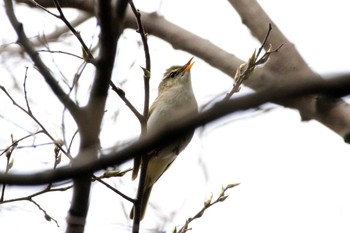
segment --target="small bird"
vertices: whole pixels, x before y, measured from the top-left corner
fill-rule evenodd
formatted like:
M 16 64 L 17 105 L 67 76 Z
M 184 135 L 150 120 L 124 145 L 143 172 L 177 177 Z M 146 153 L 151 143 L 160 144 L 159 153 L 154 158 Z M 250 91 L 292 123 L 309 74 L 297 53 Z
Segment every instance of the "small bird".
M 168 124 L 174 124 L 174 120 L 181 120 L 190 114 L 194 114 L 198 112 L 198 106 L 192 87 L 190 70 L 194 62 L 192 62 L 193 56 L 184 66 L 173 66 L 166 70 L 158 88 L 158 96 L 150 107 L 147 123 L 147 133 L 155 134 L 160 129 L 164 128 Z M 179 153 L 188 145 L 192 138 L 194 133 L 194 130 L 180 139 L 165 147 L 157 151 L 153 152 L 148 162 L 145 178 L 145 183 L 143 193 L 143 199 L 141 207 L 141 219 L 144 217 L 147 204 L 153 185 L 174 161 Z M 134 160 L 134 166 L 132 176 L 134 180 L 137 176 L 139 167 L 144 165 L 141 157 L 141 162 L 138 158 Z M 134 207 L 133 207 L 130 214 L 130 218 L 133 219 L 134 213 Z

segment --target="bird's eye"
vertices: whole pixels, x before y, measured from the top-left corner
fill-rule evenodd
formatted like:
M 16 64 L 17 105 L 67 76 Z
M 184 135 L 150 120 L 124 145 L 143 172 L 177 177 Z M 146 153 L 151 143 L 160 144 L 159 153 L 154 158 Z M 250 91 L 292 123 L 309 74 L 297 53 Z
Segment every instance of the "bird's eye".
M 175 78 L 176 76 L 176 72 L 174 71 L 169 74 L 169 78 Z

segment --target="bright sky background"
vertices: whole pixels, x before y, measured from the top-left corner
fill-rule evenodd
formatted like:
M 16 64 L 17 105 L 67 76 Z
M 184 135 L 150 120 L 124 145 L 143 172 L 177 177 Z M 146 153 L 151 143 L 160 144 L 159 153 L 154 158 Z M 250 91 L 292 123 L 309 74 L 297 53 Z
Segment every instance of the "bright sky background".
M 216 198 L 222 187 L 229 183 L 242 183 L 228 192 L 229 196 L 226 201 L 209 209 L 202 218 L 192 223 L 193 232 L 267 232 L 271 233 L 350 232 L 349 148 L 340 137 L 315 121 L 301 122 L 298 112 L 268 104 L 273 110 L 263 114 L 252 111 L 234 115 L 198 131 L 193 141 L 156 185 L 151 197 L 151 205 L 148 210 L 146 219 L 142 223 L 146 233 L 157 225 L 170 232 L 174 226 L 181 226 L 187 218 L 194 215 L 211 194 Z M 324 1 L 264 0 L 259 2 L 278 26 L 294 44 L 313 70 L 322 74 L 350 71 L 349 61 L 350 43 L 348 0 Z M 231 6 L 227 1 L 187 0 L 168 1 L 163 0 L 159 12 L 172 22 L 195 33 L 245 60 L 259 45 L 250 35 Z M 51 216 L 58 220 L 61 227 L 57 228 L 53 222 L 46 222 L 41 212 L 32 203 L 20 202 L 0 206 L 0 232 L 62 232 L 64 228 L 64 218 L 69 206 L 71 192 L 48 194 L 35 198 Z M 126 220 L 120 207 L 121 201 L 128 212 L 131 205 L 100 185 L 95 185 L 91 197 L 91 203 L 86 232 L 129 232 L 131 222 Z M 141 71 L 138 66 L 144 66 L 143 51 L 135 46 L 140 37 L 133 31 L 126 31 L 120 43 L 123 63 L 118 63 L 116 72 L 118 81 L 127 80 L 123 88 L 138 107 L 142 106 L 142 96 L 136 93 L 142 92 Z M 24 65 L 29 66 L 29 94 L 36 104 L 32 107 L 50 129 L 60 135 L 61 114 L 57 114 L 57 101 L 50 97 L 41 78 L 27 62 L 18 66 L 14 73 L 21 80 L 24 75 Z M 193 85 L 198 101 L 202 104 L 219 94 L 228 91 L 232 84 L 231 79 L 195 57 L 196 62 L 192 69 Z M 170 45 L 156 38 L 149 37 L 152 60 L 152 100 L 156 95 L 156 88 L 165 69 L 174 64 L 184 64 L 192 55 L 178 51 L 174 51 Z M 137 136 L 139 128 L 137 123 L 125 107 L 121 107 L 118 120 L 111 125 L 105 125 L 102 135 L 106 147 L 114 145 L 121 137 L 115 134 L 128 122 L 127 131 L 121 135 L 125 138 Z M 0 119 L 0 125 L 4 133 L 1 137 L 1 148 L 8 146 L 10 133 L 24 135 L 22 130 L 14 131 L 12 122 L 23 122 L 23 117 L 0 92 L 0 101 L 4 111 L 16 111 L 0 113 L 12 118 Z M 51 23 L 60 23 L 48 15 L 35 17 L 28 9 L 21 8 L 18 13 L 28 31 L 35 35 L 51 28 Z M 38 170 L 48 165 L 45 156 L 33 152 L 15 157 L 15 170 L 22 171 Z M 1 26 L 0 31 L 1 39 L 8 42 L 15 39 L 1 8 L 0 17 Z M 58 55 L 55 58 L 68 74 L 76 71 L 73 65 L 81 62 Z M 136 182 L 130 188 L 130 177 L 126 176 L 120 181 L 114 180 L 110 182 L 117 185 L 130 196 L 134 195 Z M 134 1 L 138 8 L 150 12 L 159 9 L 159 1 Z M 122 103 L 115 96 L 109 99 L 106 121 L 112 119 L 115 112 Z M 94 30 L 94 21 L 79 28 L 88 42 Z M 80 55 L 80 48 L 74 39 L 69 39 L 65 49 Z M 9 195 L 21 195 L 33 189 L 16 189 L 10 186 Z M 157 207 L 166 215 L 179 211 L 166 222 L 153 207 Z M 6 76 L 0 79 L 0 85 L 11 86 Z M 2 155 L 0 159 L 0 169 L 4 168 L 5 161 Z M 199 161 L 204 162 L 204 166 L 199 166 Z M 91 74 L 87 70 L 86 79 Z M 4 57 L 0 54 L 2 64 Z M 1 74 L 5 73 L 3 65 Z M 130 68 L 133 61 L 135 65 Z

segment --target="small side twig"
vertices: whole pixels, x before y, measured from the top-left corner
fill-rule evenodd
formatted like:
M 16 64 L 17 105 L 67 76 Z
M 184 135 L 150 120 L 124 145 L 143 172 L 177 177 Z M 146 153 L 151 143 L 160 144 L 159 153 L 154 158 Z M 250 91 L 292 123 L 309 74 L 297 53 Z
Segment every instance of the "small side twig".
M 40 49 L 42 50 L 37 50 L 37 52 L 48 53 L 57 53 L 67 55 L 80 59 L 84 60 L 84 58 L 75 54 L 68 52 L 56 50 L 46 50 Z
M 244 63 L 240 65 L 240 66 L 236 71 L 236 73 L 234 79 L 234 83 L 232 88 L 230 92 L 226 94 L 224 100 L 228 100 L 233 94 L 239 92 L 240 88 L 240 87 L 245 80 L 247 80 L 254 71 L 256 67 L 257 66 L 266 63 L 270 55 L 279 51 L 279 49 L 284 45 L 282 44 L 276 49 L 272 50 L 272 45 L 270 44 L 269 48 L 260 58 L 260 55 L 267 42 L 269 36 L 271 32 L 272 28 L 271 24 L 269 24 L 269 27 L 263 42 L 256 54 L 256 50 L 249 59 L 247 63 Z
M 69 29 L 79 41 L 83 49 L 83 51 L 86 56 L 86 62 L 94 64 L 96 63 L 94 58 L 90 50 L 87 46 L 82 38 L 80 33 L 77 31 L 75 29 L 66 18 L 64 14 L 58 1 L 57 0 L 53 0 L 54 3 L 60 15 L 52 14 L 63 21 Z
M 140 11 L 136 8 L 132 0 L 128 0 L 132 10 L 136 18 L 137 23 L 138 27 L 137 32 L 140 34 L 144 49 L 146 66 L 144 70 L 144 83 L 145 90 L 144 109 L 143 114 L 146 118 L 148 116 L 149 106 L 149 99 L 150 95 L 149 91 L 150 87 L 149 84 L 151 69 L 151 64 L 149 48 L 147 40 L 147 33 L 146 33 L 141 19 L 141 15 Z M 146 69 L 147 72 L 145 72 Z
M 137 32 L 140 34 L 144 49 L 145 56 L 146 66 L 145 68 L 141 67 L 143 70 L 144 74 L 143 76 L 145 93 L 144 96 L 144 103 L 143 116 L 138 118 L 141 124 L 141 137 L 147 133 L 147 120 L 149 112 L 150 87 L 150 83 L 149 83 L 151 75 L 151 63 L 149 49 L 147 39 L 147 35 L 144 29 L 143 24 L 141 18 L 141 14 L 139 10 L 135 6 L 132 0 L 129 0 L 129 4 L 136 18 L 137 23 L 138 27 Z M 133 229 L 132 230 L 133 233 L 138 233 L 140 228 L 141 215 L 141 207 L 143 200 L 143 193 L 145 181 L 145 176 L 149 159 L 147 155 L 143 157 L 134 158 L 134 169 L 138 169 L 141 164 L 141 158 L 142 160 L 141 172 L 140 176 L 137 195 L 136 201 L 134 203 Z
M 21 147 L 18 147 L 19 142 L 20 142 L 26 139 L 34 136 L 41 133 L 45 133 L 44 132 L 43 130 L 39 130 L 39 131 L 30 134 L 22 137 L 22 138 L 14 140 L 15 141 L 12 141 L 11 145 L 10 145 L 1 152 L 0 155 L 1 156 L 6 153 L 8 153 L 8 151 L 13 149 L 14 147 L 19 148 Z
M 58 38 L 68 32 L 69 32 L 69 30 L 65 25 L 60 27 L 56 27 L 52 32 L 45 34 L 41 35 L 37 35 L 36 37 L 29 38 L 34 47 L 41 46 L 43 45 L 43 40 L 46 42 L 56 42 Z M 91 14 L 79 14 L 76 18 L 70 21 L 70 23 L 72 27 L 76 27 L 80 25 L 90 18 L 91 18 Z M 0 53 L 5 51 L 10 52 L 22 52 L 22 47 L 18 47 L 8 46 L 16 43 L 12 43 L 0 45 Z
M 57 220 L 50 216 L 45 209 L 44 209 L 35 201 L 31 198 L 30 198 L 27 200 L 33 203 L 33 204 L 39 208 L 39 210 L 43 212 L 44 214 L 45 219 L 48 221 L 53 221 L 55 222 L 57 227 L 60 227 Z
M 5 94 L 12 102 L 14 105 L 26 114 L 37 124 L 38 124 L 41 129 L 42 132 L 46 135 L 54 142 L 56 141 L 54 138 L 48 131 L 40 121 L 36 118 L 32 112 L 27 109 L 24 108 L 15 101 L 11 95 L 7 92 L 6 88 L 0 85 L 0 88 Z M 60 149 L 69 159 L 72 159 L 71 155 L 65 151 L 61 146 Z M 27 104 L 27 106 L 29 105 L 27 95 L 25 95 L 25 100 Z
M 112 89 L 124 102 L 134 114 L 136 116 L 140 123 L 142 123 L 144 120 L 144 116 L 139 113 L 139 112 L 133 105 L 126 97 L 125 93 L 122 89 L 118 87 L 111 81 L 110 80 L 110 85 Z
M 267 32 L 263 41 L 262 44 L 258 50 L 256 57 L 259 57 L 261 52 L 262 52 L 263 49 L 267 42 L 269 36 L 272 30 L 272 25 L 270 22 L 269 25 Z
M 48 10 L 44 7 L 42 6 L 34 0 L 31 0 L 32 3 L 37 7 L 41 9 L 51 15 L 63 21 L 67 27 L 73 34 L 78 40 L 82 46 L 83 52 L 86 56 L 86 62 L 90 63 L 95 64 L 95 59 L 87 46 L 83 40 L 79 32 L 75 30 L 75 29 L 71 24 L 66 18 L 58 1 L 57 0 L 53 0 L 54 5 L 55 4 L 57 11 L 58 9 L 59 14 L 56 14 Z
M 129 197 L 115 188 L 113 187 L 102 179 L 102 178 L 106 178 L 104 177 L 98 177 L 94 175 L 92 175 L 92 179 L 97 181 L 104 185 L 111 190 L 119 195 L 126 200 L 132 203 L 135 203 L 135 200 Z
M 29 196 L 11 199 L 6 200 L 2 200 L 1 199 L 0 204 L 4 204 L 13 202 L 24 201 L 28 201 L 32 203 L 38 207 L 40 211 L 42 211 L 46 220 L 49 221 L 53 220 L 56 224 L 58 228 L 59 226 L 58 221 L 56 220 L 47 213 L 47 211 L 42 208 L 33 198 L 37 196 L 41 195 L 45 193 L 52 192 L 60 192 L 65 191 L 73 187 L 70 184 L 69 186 L 61 188 L 45 188 L 45 189 L 30 195 Z
M 61 154 L 60 149 L 63 145 L 63 142 L 59 140 L 57 140 L 54 144 L 54 159 L 53 170 L 55 170 L 60 163 L 61 161 Z M 53 184 L 54 183 L 50 182 L 47 187 L 47 189 L 51 189 L 51 188 Z
M 183 226 L 178 230 L 175 228 L 173 232 L 174 233 L 184 233 L 190 230 L 189 225 L 192 222 L 196 219 L 201 218 L 204 213 L 207 210 L 214 205 L 220 202 L 224 202 L 228 196 L 225 192 L 229 189 L 230 189 L 240 184 L 238 183 L 233 183 L 235 184 L 230 184 L 225 187 L 226 188 L 222 187 L 221 193 L 215 201 L 212 201 L 212 196 L 207 200 L 204 203 L 204 205 L 201 210 L 196 213 L 193 217 L 188 218 Z
M 16 147 L 17 147 L 18 143 L 16 143 L 13 137 L 13 135 L 11 135 L 11 137 L 12 145 L 6 151 L 6 156 L 7 160 L 6 161 L 6 165 L 5 174 L 8 174 L 13 165 L 14 161 L 12 157 L 11 159 L 12 154 Z M 6 184 L 3 184 L 1 194 L 0 201 L 1 203 L 4 199 L 5 194 Z
M 70 112 L 74 119 L 78 119 L 80 115 L 81 110 L 69 97 L 58 83 L 54 77 L 51 73 L 50 69 L 48 68 L 35 50 L 32 43 L 28 38 L 24 30 L 23 23 L 19 22 L 16 15 L 14 11 L 13 2 L 9 0 L 4 0 L 6 13 L 11 24 L 16 33 L 18 38 L 18 42 L 31 59 L 36 67 L 43 77 L 48 85 L 49 85 L 51 89 L 56 96 L 61 102 Z
M 23 85 L 24 92 L 24 96 L 27 108 L 28 113 L 31 114 L 32 114 L 28 99 L 27 92 L 26 83 L 28 77 L 27 73 L 28 75 L 28 67 L 25 67 L 25 73 Z

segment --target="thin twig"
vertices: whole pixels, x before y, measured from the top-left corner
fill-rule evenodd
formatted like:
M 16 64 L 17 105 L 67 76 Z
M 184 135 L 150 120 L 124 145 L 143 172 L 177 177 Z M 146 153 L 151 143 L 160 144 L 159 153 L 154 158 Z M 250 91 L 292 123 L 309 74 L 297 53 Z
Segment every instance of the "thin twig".
M 48 136 L 52 141 L 53 142 L 57 141 L 54 138 L 48 131 L 40 121 L 30 112 L 26 109 L 25 109 L 16 102 L 3 86 L 0 85 L 0 88 L 12 102 L 15 106 L 28 115 L 34 122 L 38 124 L 44 134 Z M 61 146 L 60 149 L 69 159 L 72 159 L 71 155 L 65 151 Z
M 28 99 L 26 86 L 26 82 L 28 77 L 27 73 L 28 75 L 28 67 L 25 67 L 25 75 L 23 84 L 24 92 L 25 103 L 26 103 L 28 113 L 31 114 L 32 114 Z
M 33 4 L 37 7 L 49 14 L 57 18 L 60 18 L 60 16 L 50 11 L 38 3 L 34 0 L 30 0 L 31 3 L 32 1 L 32 5 Z
M 149 48 L 147 40 L 147 33 L 145 32 L 143 24 L 141 19 L 141 15 L 140 11 L 136 8 L 132 0 L 128 0 L 132 10 L 136 18 L 137 23 L 138 27 L 137 32 L 140 34 L 144 49 L 145 59 L 146 65 L 145 70 L 146 68 L 147 72 L 144 72 L 144 84 L 145 90 L 144 109 L 143 114 L 146 118 L 148 116 L 149 106 L 149 91 L 150 87 L 149 86 L 149 82 L 151 70 L 151 64 Z
M 1 156 L 15 146 L 16 146 L 17 149 L 24 148 L 22 147 L 17 146 L 19 143 L 20 142 L 28 138 L 36 135 L 40 133 L 44 133 L 44 131 L 42 130 L 40 130 L 34 133 L 32 133 L 23 137 L 12 142 L 11 145 L 10 145 L 1 152 L 0 155 Z
M 272 26 L 270 22 L 269 25 L 267 32 L 263 41 L 259 49 L 258 50 L 256 57 L 259 57 L 261 52 L 266 44 L 267 42 L 267 40 L 272 30 Z
M 65 187 L 59 188 L 54 188 L 48 189 L 46 188 L 42 190 L 24 197 L 15 198 L 2 201 L 0 204 L 4 204 L 13 202 L 20 201 L 28 200 L 37 196 L 41 195 L 45 193 L 54 192 L 62 192 L 72 188 L 72 185 L 70 185 Z
M 27 106 L 27 110 L 26 110 L 19 105 L 20 104 L 15 103 L 15 106 L 19 107 L 19 108 L 23 111 L 39 125 L 45 135 L 46 134 L 55 144 L 56 140 L 53 137 L 39 120 L 35 117 L 30 108 L 29 102 L 28 99 L 27 91 L 26 87 L 27 73 L 28 68 L 27 67 L 25 74 L 24 84 L 23 84 L 25 96 L 25 101 Z M 58 145 L 59 149 L 70 159 L 72 159 L 71 155 L 64 150 L 61 145 Z M 14 101 L 13 98 L 12 101 Z
M 73 144 L 73 142 L 76 136 L 77 136 L 79 132 L 78 128 L 74 133 L 72 137 L 68 146 L 67 153 L 68 151 L 70 155 L 71 148 Z
M 37 50 L 37 52 L 42 52 L 53 53 L 57 53 L 67 55 L 72 56 L 76 58 L 84 60 L 84 58 L 75 54 L 69 52 L 61 51 L 55 50 L 57 51 L 53 50 L 45 50 L 41 49 L 43 50 Z
M 278 84 L 270 89 L 250 94 L 227 101 L 221 101 L 210 108 L 194 115 L 190 115 L 186 118 L 173 124 L 168 125 L 155 134 L 146 136 L 140 140 L 129 145 L 119 150 L 103 154 L 96 160 L 86 160 L 73 166 L 63 166 L 53 171 L 46 171 L 34 172 L 27 174 L 0 174 L 0 183 L 28 186 L 29 185 L 39 185 L 70 179 L 73 177 L 89 174 L 105 169 L 106 167 L 119 165 L 135 157 L 139 157 L 155 148 L 165 146 L 182 136 L 186 132 L 207 124 L 234 112 L 247 110 L 269 102 L 285 101 L 289 99 L 297 98 L 317 93 L 321 93 L 331 97 L 338 98 L 349 94 L 350 90 L 350 74 L 338 75 L 328 79 L 319 80 L 312 77 L 306 77 L 301 80 L 296 76 L 295 80 Z M 347 143 L 350 141 L 350 134 L 347 130 L 343 136 Z
M 43 40 L 45 40 L 45 42 L 56 42 L 60 36 L 66 34 L 64 33 L 69 32 L 69 29 L 64 25 L 65 26 L 58 27 L 54 29 L 55 30 L 47 34 L 40 35 L 34 36 L 36 37 L 29 38 L 33 46 L 35 47 L 43 45 Z M 71 20 L 71 26 L 76 27 L 80 25 L 92 16 L 90 14 L 79 14 L 75 19 Z M 0 45 L 0 53 L 3 52 L 17 52 L 21 53 L 23 49 L 24 48 L 18 47 L 20 46 L 14 47 L 10 47 L 9 45 L 13 44 L 17 44 L 13 42 L 12 43 L 4 44 Z
M 15 141 L 12 134 L 11 135 L 12 146 L 6 152 L 6 158 L 7 156 L 6 165 L 5 174 L 8 174 L 13 165 L 13 159 L 11 157 L 13 152 L 17 146 L 18 145 Z M 4 199 L 5 192 L 6 186 L 6 184 L 3 184 L 2 186 L 2 190 L 0 200 L 1 203 Z
M 207 200 L 204 203 L 204 205 L 201 210 L 200 210 L 192 217 L 188 218 L 183 226 L 178 230 L 174 229 L 173 233 L 184 233 L 190 230 L 189 225 L 192 222 L 196 219 L 200 218 L 205 212 L 207 210 L 214 205 L 220 202 L 221 202 L 225 201 L 228 196 L 225 192 L 229 189 L 230 189 L 240 184 L 238 183 L 234 183 L 236 184 L 230 184 L 225 187 L 225 189 L 223 186 L 221 192 L 218 197 L 215 201 L 212 201 L 212 196 Z
M 150 85 L 149 83 L 151 74 L 151 63 L 149 49 L 147 39 L 147 35 L 144 29 L 143 24 L 141 18 L 141 14 L 139 10 L 135 6 L 132 0 L 129 0 L 129 4 L 136 18 L 137 23 L 138 27 L 137 31 L 140 35 L 143 43 L 145 58 L 146 62 L 146 66 L 147 67 L 143 68 L 144 74 L 144 90 L 145 88 L 144 104 L 143 117 L 138 119 L 143 121 L 140 121 L 141 125 L 141 137 L 147 133 L 147 120 L 149 112 Z M 141 208 L 143 200 L 143 193 L 145 182 L 146 177 L 145 177 L 149 159 L 148 156 L 143 156 L 142 158 L 138 157 L 139 158 L 134 158 L 134 169 L 138 169 L 139 165 L 142 164 L 141 168 L 141 172 L 139 182 L 137 196 L 135 204 L 134 202 L 133 224 L 132 233 L 138 233 L 140 228 L 141 215 Z
M 265 46 L 267 42 L 269 36 L 271 32 L 272 28 L 271 24 L 269 24 L 269 27 L 266 33 L 266 35 L 263 41 L 263 42 L 259 48 L 257 54 L 255 50 L 253 54 L 249 59 L 248 62 L 241 64 L 238 69 L 237 67 L 236 73 L 234 79 L 234 83 L 232 88 L 230 92 L 226 94 L 225 98 L 223 99 L 224 101 L 229 99 L 233 94 L 239 92 L 241 86 L 243 82 L 249 78 L 254 71 L 256 67 L 257 66 L 266 63 L 269 57 L 272 53 L 276 53 L 283 45 L 282 43 L 277 49 L 272 50 L 272 46 L 270 45 L 269 49 L 260 57 L 261 52 Z
M 76 105 L 74 103 L 66 94 L 61 87 L 57 82 L 51 73 L 49 69 L 42 60 L 38 54 L 35 50 L 31 42 L 28 38 L 24 31 L 23 24 L 19 22 L 14 12 L 13 3 L 11 0 L 5 0 L 5 7 L 8 18 L 18 37 L 18 42 L 21 44 L 28 55 L 32 60 L 39 71 L 56 96 L 61 102 L 65 107 L 67 107 L 75 120 L 79 119 L 80 112 L 80 108 Z
M 75 29 L 66 18 L 62 10 L 58 1 L 57 0 L 53 0 L 56 7 L 59 13 L 59 17 L 66 25 L 78 40 L 80 43 L 83 49 L 84 53 L 85 54 L 87 55 L 85 60 L 89 63 L 96 64 L 95 58 L 93 56 L 90 50 L 87 46 L 82 38 L 80 33 L 77 31 Z
M 46 210 L 45 210 L 35 201 L 31 198 L 27 201 L 29 201 L 31 202 L 35 205 L 44 213 L 44 216 L 47 221 L 51 221 L 51 220 L 55 222 L 57 227 L 59 227 L 58 221 L 49 215 Z
M 129 197 L 113 187 L 109 184 L 101 179 L 101 178 L 94 175 L 93 174 L 93 179 L 101 183 L 111 190 L 119 195 L 128 201 L 132 203 L 135 203 L 135 200 Z
M 142 119 L 144 119 L 143 114 L 142 116 L 139 112 L 126 97 L 125 93 L 122 89 L 118 87 L 111 81 L 110 80 L 110 85 L 113 91 L 115 91 L 118 95 L 124 102 L 131 111 L 132 111 L 139 121 L 141 124 L 144 120 Z
M 30 195 L 23 197 L 5 200 L 1 200 L 0 203 L 0 204 L 4 204 L 13 202 L 24 201 L 28 201 L 32 203 L 38 207 L 44 214 L 45 219 L 49 221 L 52 220 L 55 222 L 58 227 L 59 227 L 58 222 L 47 213 L 37 202 L 32 199 L 35 197 L 41 195 L 45 193 L 52 192 L 60 192 L 65 191 L 73 187 L 72 186 L 72 185 L 69 186 L 61 188 L 57 188 L 51 189 L 45 188 L 45 189 Z

